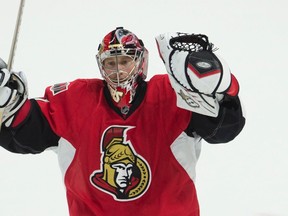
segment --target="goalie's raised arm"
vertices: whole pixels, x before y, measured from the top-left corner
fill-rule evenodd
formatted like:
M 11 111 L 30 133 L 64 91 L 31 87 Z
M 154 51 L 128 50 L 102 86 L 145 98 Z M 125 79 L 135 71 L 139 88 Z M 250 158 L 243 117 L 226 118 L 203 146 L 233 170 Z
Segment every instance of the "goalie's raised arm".
M 156 40 L 160 56 L 165 64 L 170 80 L 172 86 L 176 92 L 177 98 L 177 105 L 182 108 L 187 109 L 202 114 L 215 117 L 218 115 L 219 107 L 219 103 L 223 98 L 225 93 L 231 96 L 237 96 L 239 89 L 239 85 L 237 80 L 231 73 L 227 63 L 213 52 L 213 44 L 209 42 L 208 37 L 202 34 L 189 34 L 175 32 L 177 33 L 169 33 L 161 34 L 155 38 Z

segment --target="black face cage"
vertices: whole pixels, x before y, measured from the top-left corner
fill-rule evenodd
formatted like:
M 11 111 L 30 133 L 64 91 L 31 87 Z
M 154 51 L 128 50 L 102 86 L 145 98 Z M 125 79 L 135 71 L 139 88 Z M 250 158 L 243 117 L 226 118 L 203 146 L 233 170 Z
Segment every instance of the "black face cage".
M 174 48 L 176 50 L 182 51 L 197 52 L 205 50 L 208 51 L 215 51 L 217 50 L 212 43 L 210 43 L 207 36 L 202 34 L 194 34 L 178 33 L 178 35 L 177 37 L 173 37 L 170 41 L 170 46 Z

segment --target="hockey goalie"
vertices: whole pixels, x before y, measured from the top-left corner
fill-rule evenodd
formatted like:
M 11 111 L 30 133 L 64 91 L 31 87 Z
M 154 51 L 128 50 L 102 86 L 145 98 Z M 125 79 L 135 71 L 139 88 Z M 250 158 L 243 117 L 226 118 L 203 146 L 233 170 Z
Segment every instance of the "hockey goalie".
M 46 150 L 55 149 L 59 159 L 59 163 L 64 179 L 70 216 L 110 216 L 114 215 L 125 216 L 139 215 L 144 216 L 200 216 L 200 210 L 194 182 L 196 175 L 195 168 L 201 149 L 201 142 L 213 144 L 230 142 L 240 133 L 246 122 L 239 97 L 239 83 L 222 58 L 215 54 L 215 48 L 206 35 L 183 33 L 165 33 L 156 37 L 159 54 L 165 65 L 168 74 L 155 75 L 147 82 L 148 52 L 142 40 L 129 30 L 119 27 L 108 33 L 100 43 L 96 57 L 102 79 L 79 79 L 53 85 L 46 88 L 45 95 L 39 98 L 29 98 L 24 73 L 9 71 L 4 61 L 0 61 L 0 107 L 3 111 L 1 120 L 0 145 L 11 152 L 22 154 L 38 154 Z

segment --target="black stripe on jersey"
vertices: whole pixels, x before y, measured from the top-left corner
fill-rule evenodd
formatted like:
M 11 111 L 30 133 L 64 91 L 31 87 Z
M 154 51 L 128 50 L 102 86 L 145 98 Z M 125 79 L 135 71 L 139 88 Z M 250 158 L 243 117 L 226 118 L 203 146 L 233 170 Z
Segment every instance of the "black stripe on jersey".
M 18 153 L 25 154 L 30 153 L 34 154 L 42 152 L 46 149 L 50 147 L 57 146 L 59 141 L 60 137 L 55 134 L 52 130 L 48 122 L 42 113 L 37 103 L 34 99 L 31 99 L 31 109 L 28 115 L 24 121 L 14 128 L 10 128 L 2 127 L 0 135 L 0 139 L 1 141 L 0 145 L 7 150 L 14 153 Z

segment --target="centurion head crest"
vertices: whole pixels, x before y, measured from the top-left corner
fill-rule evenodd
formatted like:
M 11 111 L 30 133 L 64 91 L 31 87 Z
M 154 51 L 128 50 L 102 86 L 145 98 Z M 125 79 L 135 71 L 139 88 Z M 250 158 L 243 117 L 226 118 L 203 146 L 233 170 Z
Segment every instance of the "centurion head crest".
M 127 138 L 127 131 L 134 128 L 130 126 L 111 126 L 104 131 L 101 142 L 102 165 L 101 170 L 97 170 L 92 173 L 90 178 L 92 185 L 104 192 L 111 194 L 116 200 L 126 201 L 139 198 L 141 196 L 146 192 L 150 184 L 151 174 L 148 164 L 141 156 L 136 153 L 131 142 Z

